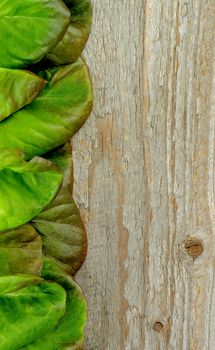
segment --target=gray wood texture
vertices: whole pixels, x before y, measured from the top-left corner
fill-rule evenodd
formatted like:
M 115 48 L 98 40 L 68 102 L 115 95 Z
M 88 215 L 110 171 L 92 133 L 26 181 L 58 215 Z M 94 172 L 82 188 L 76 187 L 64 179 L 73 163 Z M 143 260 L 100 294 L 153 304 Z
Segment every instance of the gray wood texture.
M 84 127 L 73 140 L 75 172 L 75 197 L 86 225 L 89 242 L 88 258 L 76 277 L 88 300 L 88 322 L 86 330 L 86 350 L 215 350 L 215 200 L 214 196 L 215 180 L 215 93 L 215 0 L 94 0 L 94 25 L 85 55 L 91 69 L 95 88 L 95 103 L 94 112 Z

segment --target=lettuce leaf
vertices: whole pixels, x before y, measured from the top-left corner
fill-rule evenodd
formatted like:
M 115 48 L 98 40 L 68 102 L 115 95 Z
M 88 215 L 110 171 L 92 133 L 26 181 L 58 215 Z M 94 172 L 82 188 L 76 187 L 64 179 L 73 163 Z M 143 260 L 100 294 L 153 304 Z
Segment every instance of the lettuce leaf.
M 27 344 L 32 343 L 35 339 L 39 339 L 54 328 L 65 313 L 66 307 L 66 292 L 59 284 L 45 281 L 39 277 L 28 275 L 13 275 L 9 276 L 0 277 L 0 330 L 0 342 L 1 350 L 18 350 Z
M 33 225 L 41 235 L 43 244 L 43 250 L 44 254 L 54 260 L 59 267 L 69 273 L 74 275 L 76 271 L 80 268 L 86 256 L 87 248 L 87 240 L 85 228 L 80 216 L 79 211 L 75 203 L 72 195 L 73 173 L 71 146 L 68 144 L 63 147 L 47 155 L 46 156 L 61 169 L 63 176 L 63 183 L 61 188 L 56 197 L 37 217 L 33 219 Z
M 63 64 L 67 64 L 76 61 L 81 54 L 83 50 L 88 39 L 91 27 L 92 21 L 92 11 L 91 2 L 88 0 L 64 0 L 65 3 L 71 12 L 70 24 L 62 40 L 58 44 L 45 58 L 49 60 L 56 65 Z
M 77 207 L 73 199 L 71 194 L 68 190 L 63 188 L 57 196 L 45 210 L 33 220 L 33 224 L 42 237 L 44 254 L 59 262 L 60 267 L 71 274 L 75 274 L 82 264 L 86 256 L 87 244 L 85 229 L 83 224 Z
M 64 316 L 59 321 L 57 326 L 41 338 L 37 338 L 36 341 L 19 350 L 49 350 L 82 349 L 84 336 L 84 327 L 86 320 L 86 302 L 81 291 L 81 290 L 71 277 L 57 266 L 52 260 L 45 258 L 44 265 L 42 273 L 42 277 L 51 281 L 54 281 L 61 285 L 66 291 L 66 310 Z
M 43 154 L 67 142 L 79 129 L 84 124 L 92 109 L 92 102 L 93 98 L 92 85 L 88 68 L 83 60 L 81 58 L 73 64 L 50 69 L 41 73 L 42 78 L 49 81 L 40 94 L 32 103 L 18 111 L 11 116 L 0 123 L 0 148 L 14 148 L 22 150 L 25 155 L 25 159 L 29 159 L 34 156 Z
M 4 119 L 31 102 L 35 99 L 46 84 L 45 80 L 30 72 L 23 70 L 0 68 L 0 121 Z
M 72 150 L 71 143 L 69 142 L 64 145 L 54 150 L 49 152 L 43 156 L 46 160 L 47 159 L 57 166 L 61 171 L 63 176 L 63 180 L 62 187 L 67 188 L 70 192 L 72 195 L 73 191 L 73 167 Z
M 8 275 L 21 274 L 31 274 L 40 275 L 42 268 L 42 241 L 40 236 L 31 224 L 26 224 L 15 229 L 9 230 L 4 232 L 0 234 L 0 262 L 1 260 L 0 276 Z
M 46 205 L 52 200 L 57 193 L 62 183 L 62 176 L 59 170 L 50 161 L 37 157 L 36 157 L 27 163 L 23 159 L 23 154 L 19 151 L 8 149 L 1 149 L 0 152 L 0 214 L 0 231 L 11 229 L 26 223 L 41 212 Z
M 9 0 L 4 0 L 0 2 L 0 40 L 1 44 L 0 67 L 9 68 L 21 68 L 39 61 L 60 41 L 68 27 L 70 19 L 70 12 L 61 0 L 17 0 L 13 1 Z

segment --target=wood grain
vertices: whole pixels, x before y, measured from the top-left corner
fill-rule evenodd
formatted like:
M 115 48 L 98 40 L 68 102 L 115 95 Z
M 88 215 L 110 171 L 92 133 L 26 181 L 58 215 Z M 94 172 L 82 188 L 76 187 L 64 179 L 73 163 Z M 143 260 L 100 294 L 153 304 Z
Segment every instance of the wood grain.
M 91 68 L 95 89 L 95 106 L 93 114 L 84 127 L 73 140 L 75 173 L 75 196 L 87 228 L 89 243 L 88 257 L 77 278 L 87 298 L 89 307 L 86 334 L 86 350 L 215 350 L 215 204 L 214 199 L 215 177 L 214 161 L 215 157 L 215 43 L 215 0 L 134 0 L 126 1 L 94 0 L 94 25 L 85 55 Z

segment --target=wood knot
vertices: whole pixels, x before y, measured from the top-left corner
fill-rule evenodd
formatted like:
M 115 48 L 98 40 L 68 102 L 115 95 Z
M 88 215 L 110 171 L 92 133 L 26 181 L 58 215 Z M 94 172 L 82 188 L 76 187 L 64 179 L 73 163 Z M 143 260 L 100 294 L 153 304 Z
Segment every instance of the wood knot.
M 153 324 L 153 328 L 155 331 L 160 333 L 163 329 L 164 326 L 163 325 L 161 322 L 156 322 Z
M 196 238 L 187 238 L 185 242 L 185 247 L 187 254 L 193 258 L 193 260 L 197 259 L 203 252 L 204 248 L 201 240 Z

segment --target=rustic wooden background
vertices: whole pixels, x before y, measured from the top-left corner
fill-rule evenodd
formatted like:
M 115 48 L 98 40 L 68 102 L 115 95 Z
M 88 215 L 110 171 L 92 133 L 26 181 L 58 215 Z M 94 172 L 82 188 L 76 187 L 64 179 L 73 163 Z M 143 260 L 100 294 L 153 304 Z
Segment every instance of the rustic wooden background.
M 88 300 L 89 310 L 86 334 L 86 350 L 215 350 L 215 344 L 215 172 L 214 166 L 215 160 L 215 0 L 94 0 L 94 25 L 85 55 L 91 68 L 95 89 L 95 104 L 94 113 L 74 140 L 75 182 L 75 196 L 86 224 L 89 242 L 88 257 L 77 278 Z

